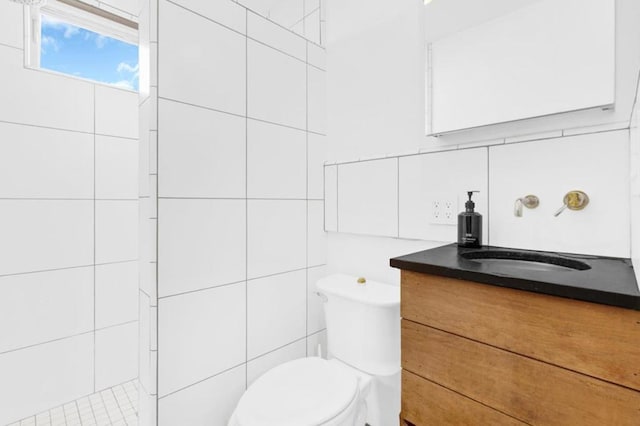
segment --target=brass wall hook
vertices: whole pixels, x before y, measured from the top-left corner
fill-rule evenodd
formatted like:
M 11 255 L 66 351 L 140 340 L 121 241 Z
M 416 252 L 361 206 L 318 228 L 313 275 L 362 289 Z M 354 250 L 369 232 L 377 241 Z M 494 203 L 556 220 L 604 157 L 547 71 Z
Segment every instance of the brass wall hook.
M 554 216 L 558 216 L 567 208 L 571 210 L 578 211 L 584 209 L 589 203 L 589 197 L 584 191 L 574 190 L 569 192 L 564 196 L 563 201 L 563 206 L 557 210 Z

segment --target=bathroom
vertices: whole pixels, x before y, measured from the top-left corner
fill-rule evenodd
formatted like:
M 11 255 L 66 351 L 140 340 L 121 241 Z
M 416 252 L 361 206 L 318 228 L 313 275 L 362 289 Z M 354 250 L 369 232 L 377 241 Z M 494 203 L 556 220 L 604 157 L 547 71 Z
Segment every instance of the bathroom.
M 248 388 L 272 369 L 303 358 L 328 355 L 325 303 L 316 283 L 337 273 L 394 286 L 401 285 L 401 272 L 389 259 L 458 242 L 457 214 L 464 211 L 468 191 L 474 191 L 475 211 L 482 215 L 482 245 L 601 258 L 620 258 L 640 269 L 640 143 L 637 100 L 640 63 L 640 4 L 635 0 L 424 0 L 138 0 L 51 0 L 35 6 L 0 0 L 0 169 L 0 425 L 109 424 L 180 426 L 227 425 Z M 112 37 L 137 45 L 139 62 L 128 61 L 117 84 L 39 67 L 33 44 L 50 54 L 66 51 L 33 29 L 41 11 L 100 33 L 104 18 L 119 29 Z M 402 407 L 405 424 L 573 424 L 543 416 L 554 411 L 551 401 L 521 413 L 506 407 L 491 408 L 514 421 L 463 421 L 461 403 L 447 421 L 419 421 Z M 570 191 L 581 191 L 590 198 L 582 210 L 567 209 L 555 216 Z M 369 426 L 399 424 L 401 406 L 393 402 L 384 421 Z M 637 383 L 602 378 L 616 388 L 638 391 Z M 497 406 L 451 387 L 447 388 L 484 407 Z M 537 208 L 517 204 L 531 194 L 538 198 Z M 638 349 L 627 353 L 628 365 L 640 365 Z M 603 378 L 597 371 L 569 367 L 585 376 Z M 608 424 L 634 424 L 638 417 L 627 417 Z M 61 30 L 62 41 L 69 43 L 74 32 Z M 399 387 L 385 402 L 400 400 Z M 562 365 L 560 361 L 543 359 L 542 365 Z M 450 52 L 464 53 L 463 59 L 451 60 Z M 121 82 L 136 75 L 136 86 Z M 510 390 L 507 379 L 496 388 Z M 627 406 L 638 408 L 637 395 Z

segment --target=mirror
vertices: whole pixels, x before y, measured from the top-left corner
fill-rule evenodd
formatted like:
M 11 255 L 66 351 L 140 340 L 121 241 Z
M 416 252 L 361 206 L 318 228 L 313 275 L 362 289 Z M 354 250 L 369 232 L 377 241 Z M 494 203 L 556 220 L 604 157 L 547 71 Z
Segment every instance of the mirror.
M 319 45 L 324 45 L 325 25 L 325 6 L 326 0 L 236 0 L 242 5 L 262 16 L 300 35 L 310 41 Z

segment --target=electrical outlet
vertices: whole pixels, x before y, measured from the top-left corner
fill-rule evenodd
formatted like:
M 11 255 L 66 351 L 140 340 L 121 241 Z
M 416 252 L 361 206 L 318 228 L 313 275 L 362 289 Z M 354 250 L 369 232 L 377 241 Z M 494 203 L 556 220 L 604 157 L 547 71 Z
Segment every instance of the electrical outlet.
M 432 200 L 431 207 L 431 217 L 430 223 L 434 224 L 449 225 L 457 225 L 458 205 L 457 197 L 444 196 L 440 196 Z

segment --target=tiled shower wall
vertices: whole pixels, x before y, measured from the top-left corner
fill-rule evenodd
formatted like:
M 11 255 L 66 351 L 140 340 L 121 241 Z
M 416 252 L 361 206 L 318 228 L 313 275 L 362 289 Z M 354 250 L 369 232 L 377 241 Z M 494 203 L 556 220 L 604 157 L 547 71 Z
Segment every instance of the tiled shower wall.
M 141 95 L 142 126 L 149 129 L 141 146 L 150 163 L 143 166 L 141 192 L 147 210 L 142 219 L 155 242 L 142 255 L 150 266 L 141 285 L 142 339 L 150 357 L 141 359 L 141 384 L 148 396 L 148 410 L 141 406 L 141 420 L 164 425 L 187 424 L 224 425 L 247 385 L 269 368 L 287 360 L 312 354 L 324 339 L 324 322 L 320 303 L 312 284 L 325 273 L 326 253 L 323 225 L 323 163 L 325 159 L 325 49 L 229 0 L 212 2 L 153 0 L 141 14 L 141 22 L 149 15 L 148 38 L 150 70 L 148 94 Z
M 0 199 L 0 424 L 6 424 L 137 377 L 137 198 L 137 165 L 138 135 L 135 93 L 56 74 L 24 68 L 23 6 L 2 0 L 0 7 Z

